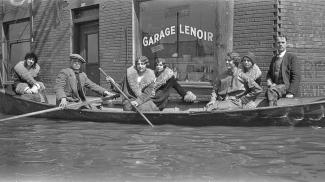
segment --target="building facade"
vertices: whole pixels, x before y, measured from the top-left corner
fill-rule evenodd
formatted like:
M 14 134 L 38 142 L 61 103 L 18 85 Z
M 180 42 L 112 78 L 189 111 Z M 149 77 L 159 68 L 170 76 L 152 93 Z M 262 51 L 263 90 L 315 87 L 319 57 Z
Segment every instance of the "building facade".
M 258 64 L 263 73 L 263 87 L 265 83 L 265 77 L 271 58 L 275 52 L 275 39 L 277 35 L 287 35 L 289 46 L 288 51 L 295 53 L 301 63 L 302 78 L 300 90 L 302 96 L 324 96 L 325 58 L 324 48 L 325 34 L 325 1 L 319 0 L 310 1 L 304 0 L 206 0 L 199 1 L 192 0 L 67 0 L 2 0 L 0 18 L 1 28 L 2 57 L 1 72 L 6 83 L 10 83 L 11 77 L 11 69 L 18 61 L 23 59 L 25 53 L 32 50 L 39 56 L 39 63 L 41 67 L 41 78 L 51 93 L 58 70 L 69 66 L 69 53 L 80 53 L 87 61 L 84 70 L 92 80 L 104 86 L 107 84 L 97 68 L 102 68 L 118 81 L 122 80 L 127 67 L 132 65 L 135 58 L 140 55 L 146 55 L 150 60 L 150 67 L 154 69 L 154 61 L 158 58 L 164 58 L 169 66 L 177 73 L 177 77 L 184 86 L 190 87 L 195 92 L 199 92 L 203 95 L 208 95 L 211 88 L 210 81 L 223 70 L 225 64 L 224 59 L 225 54 L 230 51 L 236 51 L 242 55 L 250 51 L 256 55 Z

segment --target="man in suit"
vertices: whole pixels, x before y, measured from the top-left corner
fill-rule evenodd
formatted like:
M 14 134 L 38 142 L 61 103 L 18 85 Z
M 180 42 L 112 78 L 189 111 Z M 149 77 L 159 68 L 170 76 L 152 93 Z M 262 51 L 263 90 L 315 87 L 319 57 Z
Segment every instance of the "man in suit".
M 300 72 L 300 66 L 296 56 L 294 54 L 286 52 L 287 42 L 287 38 L 284 36 L 278 36 L 276 40 L 277 51 L 277 55 L 273 57 L 266 77 L 267 84 L 268 88 L 266 94 L 269 104 L 269 106 L 277 106 L 277 99 L 284 97 L 289 98 L 293 98 L 297 96 L 299 88 L 300 78 L 301 73 Z
M 91 81 L 84 72 L 80 70 L 82 64 L 87 62 L 78 54 L 70 54 L 70 67 L 61 70 L 58 75 L 56 79 L 56 83 L 54 88 L 56 95 L 56 99 L 60 107 L 66 107 L 69 102 L 78 102 L 86 100 L 84 89 L 86 87 L 99 94 L 103 96 L 110 96 L 114 93 L 109 92 L 105 89 Z

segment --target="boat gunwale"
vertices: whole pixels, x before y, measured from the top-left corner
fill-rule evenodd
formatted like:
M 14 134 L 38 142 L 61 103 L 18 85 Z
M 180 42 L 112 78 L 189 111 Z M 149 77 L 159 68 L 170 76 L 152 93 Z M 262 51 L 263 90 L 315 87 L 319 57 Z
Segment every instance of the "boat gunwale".
M 307 103 L 289 104 L 288 105 L 272 106 L 273 107 L 268 106 L 252 108 L 244 109 L 221 110 L 211 111 L 191 111 L 187 110 L 183 111 L 182 110 L 174 111 L 158 111 L 142 112 L 145 114 L 164 114 L 162 115 L 169 114 L 198 114 L 203 113 L 201 114 L 210 113 L 229 113 L 238 112 L 240 112 L 238 113 L 250 111 L 248 112 L 255 111 L 266 111 L 272 109 L 290 108 L 295 107 L 303 107 L 311 105 L 320 104 L 325 104 L 325 102 L 325 98 L 322 97 L 310 97 L 313 98 L 319 98 L 318 100 Z M 39 102 L 31 100 L 27 100 L 22 98 L 19 98 L 19 96 L 15 96 L 10 94 L 5 93 L 4 91 L 0 90 L 1 93 L 14 99 L 19 100 L 23 102 L 27 102 L 44 106 L 45 107 L 52 108 L 57 106 L 57 105 Z M 109 111 L 109 107 L 105 107 L 105 109 L 104 110 L 100 110 L 82 109 L 80 111 L 86 112 L 90 112 L 111 113 L 124 113 L 126 114 L 131 113 L 135 113 L 135 111 L 122 111 L 124 110 L 118 111 Z M 64 110 L 78 110 L 76 109 L 72 109 L 69 108 Z M 303 97 L 299 97 L 301 98 L 305 98 Z M 323 98 L 324 100 L 320 99 Z M 300 99 L 296 98 L 294 99 Z

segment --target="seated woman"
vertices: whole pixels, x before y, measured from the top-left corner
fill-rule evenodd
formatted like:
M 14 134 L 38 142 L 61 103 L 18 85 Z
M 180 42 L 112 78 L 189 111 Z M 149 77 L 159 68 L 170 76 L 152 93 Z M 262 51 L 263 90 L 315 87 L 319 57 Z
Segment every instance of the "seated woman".
M 254 80 L 255 80 L 256 83 L 261 84 L 261 81 L 262 73 L 260 69 L 255 62 L 256 60 L 255 55 L 253 53 L 249 52 L 244 56 L 243 56 L 241 61 L 242 65 L 242 71 L 248 76 Z
M 180 86 L 176 79 L 172 70 L 166 66 L 166 62 L 165 59 L 159 58 L 156 61 L 156 66 L 155 70 L 156 80 L 154 85 L 154 89 L 155 95 L 154 93 L 153 101 L 157 106 L 160 110 L 163 110 L 166 106 L 168 102 L 168 98 L 170 94 L 172 88 L 174 88 L 181 97 L 182 97 L 183 101 L 188 102 L 193 102 L 196 100 L 196 96 L 190 91 L 185 91 L 185 89 Z
M 129 99 L 122 97 L 123 106 L 123 110 L 128 111 L 135 110 L 134 107 L 141 111 L 157 111 L 159 110 L 151 98 L 153 95 L 153 89 L 155 78 L 154 71 L 148 68 L 149 62 L 148 58 L 145 56 L 141 56 L 135 59 L 135 65 L 127 68 L 126 75 L 122 83 L 121 89 Z M 113 81 L 111 77 L 105 79 L 109 82 Z M 128 101 L 131 100 L 131 102 Z
M 14 68 L 14 78 L 13 76 L 14 84 L 14 89 L 15 93 L 19 95 L 32 94 L 37 94 L 41 91 L 45 89 L 45 87 L 43 83 L 35 80 L 38 75 L 40 70 L 40 67 L 37 62 L 38 62 L 38 57 L 32 52 L 25 54 L 25 56 L 24 61 L 21 61 L 16 64 Z
M 257 96 L 259 94 L 262 92 L 262 88 L 251 78 L 242 72 L 238 67 L 240 60 L 239 54 L 233 52 L 227 54 L 226 61 L 227 71 L 217 78 L 213 85 L 213 89 L 210 102 L 206 106 L 206 111 L 219 110 L 226 110 L 246 108 L 251 108 L 256 107 L 256 104 L 251 104 Z

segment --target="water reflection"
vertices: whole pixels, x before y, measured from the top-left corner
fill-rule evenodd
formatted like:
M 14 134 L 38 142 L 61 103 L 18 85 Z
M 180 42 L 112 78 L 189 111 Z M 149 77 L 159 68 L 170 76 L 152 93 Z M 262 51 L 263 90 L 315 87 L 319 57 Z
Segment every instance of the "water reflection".
M 297 128 L 287 127 L 258 127 L 254 128 L 242 127 L 182 127 L 169 125 L 152 128 L 145 125 L 126 125 L 106 123 L 79 122 L 24 118 L 20 120 L 14 120 L 0 123 L 0 169 L 1 181 L 321 181 L 325 176 L 325 129 L 316 127 Z

